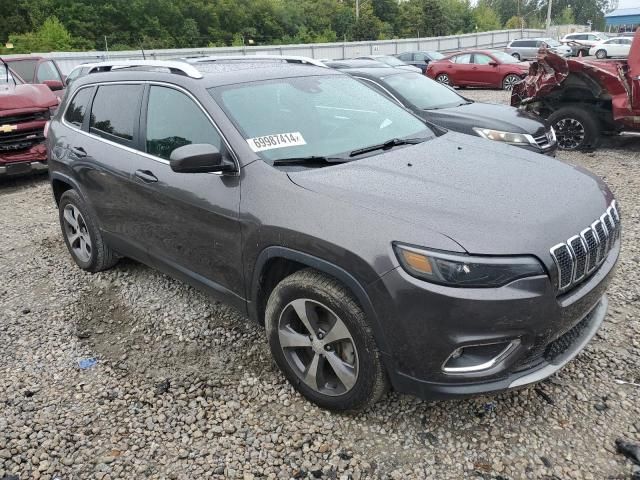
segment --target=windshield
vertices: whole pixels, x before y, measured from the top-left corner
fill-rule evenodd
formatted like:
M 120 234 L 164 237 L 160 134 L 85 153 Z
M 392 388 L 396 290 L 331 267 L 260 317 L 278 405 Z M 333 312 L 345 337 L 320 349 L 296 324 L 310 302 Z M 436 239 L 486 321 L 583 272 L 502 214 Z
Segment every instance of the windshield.
M 491 55 L 496 58 L 499 62 L 507 64 L 520 63 L 520 60 L 519 60 L 508 54 L 504 52 L 496 51 L 490 51 Z
M 385 77 L 382 81 L 419 109 L 432 109 L 452 107 L 468 103 L 468 101 L 447 87 L 418 73 L 409 72 Z
M 18 84 L 22 83 L 12 75 L 10 69 L 8 72 L 5 65 L 1 63 L 0 64 L 0 85 L 5 84 Z
M 556 47 L 561 45 L 561 43 L 554 39 L 550 38 L 545 38 L 541 40 L 551 47 Z
M 374 59 L 384 63 L 391 66 L 404 66 L 408 65 L 404 62 L 395 57 L 389 56 L 384 56 L 380 57 L 373 57 Z
M 355 79 L 341 75 L 317 76 L 286 78 L 222 86 L 209 89 L 210 93 L 244 136 L 252 150 L 269 163 L 275 160 L 302 157 L 348 157 L 349 152 L 398 138 L 431 138 L 435 135 L 423 122 L 386 97 L 364 86 Z

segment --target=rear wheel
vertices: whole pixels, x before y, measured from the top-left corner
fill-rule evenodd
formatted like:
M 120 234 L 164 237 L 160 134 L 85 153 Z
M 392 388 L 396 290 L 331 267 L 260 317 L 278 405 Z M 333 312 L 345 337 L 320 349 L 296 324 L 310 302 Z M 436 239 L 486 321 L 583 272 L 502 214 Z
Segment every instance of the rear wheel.
M 436 81 L 443 84 L 451 86 L 452 85 L 450 79 L 450 77 L 446 74 L 443 73 L 436 76 Z
M 600 124 L 596 116 L 584 108 L 576 106 L 568 106 L 559 109 L 550 115 L 548 120 L 555 130 L 559 149 L 567 150 L 581 150 L 595 148 L 599 145 L 600 139 Z
M 595 54 L 596 58 L 600 59 L 604 59 L 607 58 L 607 53 L 605 50 L 601 49 L 598 49 Z
M 503 79 L 502 88 L 505 90 L 512 90 L 514 86 L 523 80 L 517 75 L 513 74 L 509 74 Z
M 519 53 L 513 53 L 512 55 L 515 59 L 520 60 L 521 60 L 521 57 Z
M 87 271 L 96 272 L 110 268 L 118 262 L 118 256 L 104 241 L 93 213 L 75 190 L 68 190 L 62 194 L 59 203 L 59 218 L 64 239 L 71 256 L 79 267 Z
M 289 381 L 303 396 L 322 407 L 333 410 L 354 410 L 361 409 L 376 402 L 387 390 L 387 381 L 380 355 L 364 313 L 349 291 L 337 281 L 314 270 L 309 269 L 296 272 L 279 283 L 269 297 L 265 314 L 265 325 L 272 354 L 277 364 Z

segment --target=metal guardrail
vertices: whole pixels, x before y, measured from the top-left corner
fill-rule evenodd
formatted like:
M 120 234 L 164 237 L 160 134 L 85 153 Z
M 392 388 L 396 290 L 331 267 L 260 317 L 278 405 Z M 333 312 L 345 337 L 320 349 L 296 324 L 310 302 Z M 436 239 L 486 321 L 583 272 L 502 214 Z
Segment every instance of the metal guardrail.
M 31 54 L 55 59 L 64 73 L 68 73 L 76 66 L 83 63 L 103 62 L 109 60 L 138 60 L 142 59 L 163 60 L 209 55 L 284 55 L 309 57 L 315 59 L 337 59 L 376 54 L 399 54 L 407 51 L 434 50 L 444 52 L 473 48 L 504 48 L 511 40 L 541 36 L 545 36 L 545 30 L 527 29 L 519 30 L 505 30 L 439 37 L 388 40 L 378 41 L 352 42 L 244 47 L 226 47 L 183 49 L 149 50 L 121 51 L 107 52 L 100 51 L 36 53 Z

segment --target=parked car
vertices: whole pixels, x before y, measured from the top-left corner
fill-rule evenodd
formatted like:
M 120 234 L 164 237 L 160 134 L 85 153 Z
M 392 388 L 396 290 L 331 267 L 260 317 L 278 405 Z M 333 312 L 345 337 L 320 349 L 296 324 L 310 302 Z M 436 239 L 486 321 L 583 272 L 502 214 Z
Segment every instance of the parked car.
M 87 74 L 91 68 L 97 64 L 93 63 L 84 63 L 86 64 L 81 64 L 73 68 L 66 78 L 66 86 L 69 87 L 73 81 Z
M 451 88 L 419 74 L 398 69 L 360 68 L 342 70 L 361 81 L 366 85 L 385 95 L 409 109 L 422 118 L 436 125 L 458 132 L 482 137 L 491 140 L 517 146 L 538 153 L 554 155 L 557 147 L 554 130 L 545 125 L 545 121 L 536 116 L 505 105 L 475 102 L 460 95 Z
M 340 70 L 340 69 L 357 68 L 393 68 L 388 65 L 375 60 L 365 59 L 345 59 L 343 60 L 326 60 L 322 62 L 327 67 Z
M 532 38 L 530 39 L 525 39 L 515 40 L 509 43 L 505 50 L 505 52 L 511 55 L 518 60 L 535 60 L 540 49 L 548 49 L 561 56 L 570 56 L 572 53 L 572 48 L 562 44 L 556 40 L 551 38 Z
M 372 60 L 380 62 L 392 67 L 408 71 L 415 72 L 423 72 L 420 68 L 410 65 L 399 59 L 393 56 L 387 55 L 371 55 L 369 56 L 362 56 L 355 58 L 357 59 Z
M 597 44 L 590 49 L 589 54 L 599 59 L 603 59 L 611 57 L 628 57 L 633 39 L 628 37 L 615 37 Z
M 79 78 L 47 131 L 52 185 L 64 240 L 78 267 L 91 272 L 107 269 L 121 256 L 132 257 L 202 289 L 240 309 L 264 327 L 274 359 L 294 388 L 322 407 L 338 410 L 361 408 L 374 402 L 388 387 L 429 398 L 458 397 L 520 387 L 552 375 L 581 351 L 601 326 L 607 307 L 605 292 L 620 251 L 620 220 L 614 197 L 602 180 L 586 171 L 551 158 L 476 137 L 433 129 L 401 106 L 339 71 L 311 65 L 198 64 L 149 62 L 150 69 L 162 64 L 169 72 L 122 70 Z
M 9 57 L 4 59 L 13 71 L 24 83 L 33 84 L 45 84 L 60 98 L 64 95 L 65 87 L 65 77 L 54 60 L 46 58 L 34 56 L 25 56 L 21 57 Z
M 528 63 L 519 61 L 507 53 L 494 50 L 477 50 L 457 53 L 440 60 L 430 62 L 426 71 L 426 75 L 435 80 L 446 85 L 464 87 L 481 87 L 500 88 L 509 90 L 526 76 L 529 67 Z
M 577 56 L 581 54 L 583 56 L 587 56 L 591 47 L 599 43 L 608 39 L 610 35 L 600 32 L 583 32 L 581 33 L 571 33 L 564 36 L 560 41 L 572 48 L 572 55 Z
M 427 67 L 430 62 L 434 60 L 439 60 L 445 57 L 442 53 L 435 51 L 413 51 L 409 52 L 404 52 L 395 56 L 407 64 L 420 68 L 423 73 L 426 72 Z
M 0 63 L 0 178 L 9 176 L 20 175 L 36 171 L 46 170 L 47 166 L 46 148 L 44 144 L 44 128 L 46 123 L 50 118 L 51 112 L 58 106 L 59 100 L 45 85 L 35 85 L 25 84 L 10 70 L 6 64 Z
M 597 147 L 603 134 L 618 134 L 638 136 L 640 132 L 640 125 L 637 121 L 640 116 L 640 30 L 633 39 L 628 59 L 604 61 L 577 59 L 563 59 L 550 52 L 532 64 L 530 75 L 513 90 L 511 104 L 540 115 L 549 121 L 556 131 L 559 147 L 567 150 L 592 149 Z

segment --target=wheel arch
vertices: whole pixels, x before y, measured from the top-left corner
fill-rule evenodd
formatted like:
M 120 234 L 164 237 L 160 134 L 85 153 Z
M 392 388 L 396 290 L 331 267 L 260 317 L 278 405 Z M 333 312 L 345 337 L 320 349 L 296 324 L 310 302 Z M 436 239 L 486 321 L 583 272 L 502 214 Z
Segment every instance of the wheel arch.
M 55 201 L 57 206 L 59 205 L 60 199 L 63 194 L 67 191 L 72 189 L 76 191 L 84 200 L 86 200 L 78 184 L 75 180 L 70 177 L 59 172 L 50 172 L 51 184 Z
M 352 275 L 341 267 L 310 254 L 284 247 L 276 246 L 266 247 L 259 255 L 254 268 L 248 305 L 248 313 L 251 320 L 264 325 L 264 314 L 266 303 L 273 288 L 283 279 L 296 271 L 307 268 L 312 268 L 334 278 L 344 285 L 354 296 L 370 321 L 370 325 L 374 333 L 377 346 L 383 354 L 388 351 L 379 317 L 363 285 Z

